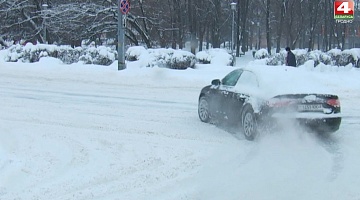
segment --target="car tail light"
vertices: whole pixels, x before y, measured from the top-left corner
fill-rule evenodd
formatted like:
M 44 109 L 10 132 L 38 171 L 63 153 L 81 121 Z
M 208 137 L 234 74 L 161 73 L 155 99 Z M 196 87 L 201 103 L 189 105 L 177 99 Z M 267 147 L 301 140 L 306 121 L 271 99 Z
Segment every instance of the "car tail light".
M 328 101 L 327 99 L 327 104 L 334 107 L 340 107 L 340 103 L 339 99 L 329 99 Z

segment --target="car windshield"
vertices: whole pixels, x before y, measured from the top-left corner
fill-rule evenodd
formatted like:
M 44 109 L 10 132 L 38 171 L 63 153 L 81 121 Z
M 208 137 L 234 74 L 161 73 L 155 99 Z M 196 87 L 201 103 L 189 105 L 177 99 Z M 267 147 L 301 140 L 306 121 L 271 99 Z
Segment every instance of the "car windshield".
M 223 85 L 230 86 L 235 86 L 235 85 L 237 82 L 240 76 L 243 71 L 239 69 L 235 70 L 231 72 L 223 78 L 221 82 L 222 82 Z

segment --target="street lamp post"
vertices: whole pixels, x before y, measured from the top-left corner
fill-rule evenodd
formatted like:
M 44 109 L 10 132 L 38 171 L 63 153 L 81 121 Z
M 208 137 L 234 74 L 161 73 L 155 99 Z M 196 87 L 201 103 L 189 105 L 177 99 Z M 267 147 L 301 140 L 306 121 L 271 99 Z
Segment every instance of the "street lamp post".
M 235 27 L 234 29 L 235 25 L 235 14 L 237 3 L 233 2 L 229 5 L 231 5 L 232 15 L 232 30 L 231 45 L 231 52 L 233 60 L 233 65 L 235 65 L 235 59 L 236 59 L 234 55 L 234 37 L 235 33 L 234 35 Z
M 46 36 L 47 38 L 46 31 L 47 33 L 46 28 L 46 11 L 48 7 L 48 4 L 44 3 L 46 4 L 42 4 L 43 12 L 43 40 L 45 41 L 43 41 L 46 45 L 47 41 Z
M 257 22 L 258 32 L 258 39 L 257 50 L 259 50 L 261 45 L 261 35 L 260 28 L 260 24 L 261 23 Z

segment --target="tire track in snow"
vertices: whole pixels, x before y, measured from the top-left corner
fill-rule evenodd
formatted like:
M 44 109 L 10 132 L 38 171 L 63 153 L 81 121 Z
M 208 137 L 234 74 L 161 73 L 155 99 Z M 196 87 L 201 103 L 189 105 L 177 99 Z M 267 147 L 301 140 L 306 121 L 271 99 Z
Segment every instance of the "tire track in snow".
M 319 144 L 330 154 L 332 158 L 332 162 L 331 169 L 328 175 L 327 180 L 331 181 L 335 181 L 341 173 L 344 168 L 344 156 L 340 143 L 341 142 L 339 138 L 337 138 L 333 135 L 321 135 L 317 134 L 316 140 L 317 139 Z

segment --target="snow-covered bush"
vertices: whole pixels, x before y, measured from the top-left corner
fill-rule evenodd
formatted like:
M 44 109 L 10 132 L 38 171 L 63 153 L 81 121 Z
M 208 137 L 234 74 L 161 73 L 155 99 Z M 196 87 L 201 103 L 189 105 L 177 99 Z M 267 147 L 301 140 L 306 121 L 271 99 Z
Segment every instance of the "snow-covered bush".
M 188 67 L 193 68 L 194 68 L 196 59 L 195 60 L 195 55 L 189 52 L 180 50 L 177 50 L 176 52 L 175 50 L 171 57 L 168 61 L 167 65 L 172 69 L 187 69 Z
M 215 49 L 204 50 L 206 51 L 201 51 L 196 54 L 196 59 L 198 63 L 203 64 L 215 64 L 220 65 L 231 66 L 233 63 L 233 58 L 225 49 L 213 48 Z
M 5 61 L 10 62 L 15 62 L 19 61 L 26 62 L 38 62 L 41 57 L 52 57 L 60 59 L 63 63 L 68 64 L 79 62 L 80 60 L 86 64 L 90 64 L 109 65 L 115 60 L 116 55 L 116 51 L 114 51 L 109 48 L 101 46 L 97 48 L 93 47 L 86 48 L 81 47 L 73 48 L 69 46 L 65 46 L 47 45 L 42 44 L 34 45 L 28 42 L 25 46 L 19 45 L 21 44 L 11 46 L 8 50 L 8 54 L 5 58 Z
M 8 62 L 15 62 L 19 61 L 19 59 L 23 57 L 23 53 L 22 46 L 20 45 L 15 45 L 11 46 L 8 50 L 8 52 L 6 56 L 5 57 L 5 61 Z
M 286 55 L 282 52 L 278 53 L 277 53 L 273 55 L 266 59 L 266 64 L 269 65 L 275 66 L 277 65 L 281 65 L 285 64 L 285 60 L 286 56 L 285 58 Z
M 331 65 L 332 61 L 331 56 L 330 56 L 327 54 L 323 52 L 322 51 L 319 57 L 319 63 L 322 63 L 326 65 Z
M 166 65 L 171 62 L 170 61 L 170 60 L 175 50 L 174 49 L 170 49 L 161 48 L 157 49 L 148 49 L 148 54 L 149 52 L 150 57 L 152 57 L 151 62 L 148 63 L 147 67 L 152 67 L 157 66 L 159 67 L 170 68 Z
M 307 50 L 302 49 L 292 50 L 296 58 L 297 66 L 304 65 L 305 63 L 310 64 L 306 62 L 312 59 L 314 66 L 312 67 L 318 66 L 319 64 L 339 66 L 345 66 L 349 64 L 349 63 L 356 67 L 360 67 L 360 49 L 351 49 L 342 51 L 337 49 L 334 49 L 327 52 L 326 53 L 318 50 L 310 51 L 312 52 L 307 52 Z M 285 64 L 287 53 L 286 51 L 281 51 L 281 52 L 270 56 L 266 60 L 266 65 L 281 65 Z
M 315 65 L 319 65 L 321 63 L 327 65 L 331 63 L 331 56 L 330 56 L 323 52 L 319 50 L 316 50 L 312 51 L 307 53 L 307 54 L 309 58 L 308 60 L 314 60 L 315 64 Z
M 287 52 L 288 51 L 282 50 L 278 53 L 274 54 L 270 56 L 266 59 L 266 64 L 275 66 L 278 65 L 282 65 L 286 64 L 286 60 Z M 292 50 L 293 54 L 294 53 L 297 65 L 298 66 L 304 63 L 308 60 L 306 54 L 307 54 L 306 50 L 296 49 L 298 50 Z
M 140 54 L 141 56 L 144 52 L 148 51 L 142 46 L 132 46 L 134 47 L 129 47 L 126 52 L 125 55 L 126 60 L 131 61 L 135 61 L 139 60 Z
M 352 65 L 356 67 L 360 67 L 359 65 L 360 53 L 360 49 L 356 48 L 352 49 L 348 49 L 341 52 L 340 56 L 338 56 L 335 64 L 339 66 L 345 66 L 351 63 Z
M 318 50 L 313 50 L 315 51 L 308 52 L 305 50 L 294 50 L 294 53 L 296 57 L 297 62 L 297 66 L 303 65 L 306 62 L 310 60 L 313 60 L 314 62 L 314 67 L 321 63 L 327 65 L 331 64 L 331 56 L 323 52 Z
M 8 40 L 4 40 L 3 37 L 0 37 L 0 50 L 10 47 L 13 43 L 13 42 Z
M 98 54 L 95 58 L 95 60 L 94 64 L 101 65 L 110 65 L 116 60 L 117 56 L 117 51 L 111 49 L 111 48 L 103 46 L 99 46 L 97 49 Z
M 24 58 L 23 58 L 26 62 L 30 62 L 31 63 L 39 61 L 40 57 L 39 56 L 42 50 L 44 49 L 41 49 L 37 46 L 34 45 L 30 43 L 27 43 L 23 49 L 23 54 Z
M 92 64 L 93 60 L 93 59 L 90 54 L 84 54 L 86 55 L 82 55 L 79 57 L 79 61 L 80 61 L 84 64 Z
M 5 59 L 8 62 L 16 62 L 20 60 L 24 62 L 37 62 L 42 57 L 47 57 L 54 54 L 53 48 L 50 47 L 52 46 L 42 45 L 34 45 L 30 43 L 28 43 L 24 46 L 23 46 L 19 44 L 11 46 L 8 50 L 8 53 Z
M 355 62 L 354 57 L 350 54 L 347 52 L 342 52 L 337 58 L 337 60 L 335 60 L 335 65 L 340 66 L 344 66 L 350 63 L 354 64 Z
M 337 60 L 339 60 L 340 56 L 342 51 L 339 49 L 332 49 L 328 51 L 327 54 L 331 57 L 332 63 L 332 65 L 337 65 L 336 62 L 337 64 Z
M 303 64 L 310 59 L 309 58 L 307 50 L 301 49 L 296 49 L 291 51 L 294 53 L 296 61 L 296 65 L 298 66 Z M 284 62 L 285 64 L 287 53 L 287 51 L 283 50 L 284 58 L 285 59 Z
M 126 52 L 126 57 L 128 61 L 138 61 L 142 67 L 156 67 L 154 66 L 173 69 L 181 69 L 194 68 L 196 62 L 195 55 L 189 52 L 181 50 L 175 50 L 170 48 L 166 49 L 165 48 L 151 49 L 147 49 L 147 50 L 143 47 L 130 47 Z
M 203 64 L 210 64 L 211 62 L 212 57 L 208 51 L 201 51 L 197 53 L 196 54 L 196 59 L 198 63 Z
M 352 48 L 354 49 L 349 49 L 342 51 L 339 49 L 333 49 L 327 52 L 327 54 L 331 57 L 332 63 L 331 63 L 332 65 L 341 66 L 346 66 L 349 64 L 351 64 L 356 67 L 360 67 L 360 61 L 359 63 L 360 57 L 360 49 L 356 48 Z
M 269 57 L 269 53 L 268 53 L 267 49 L 266 49 L 262 48 L 264 49 L 260 49 L 254 53 L 256 54 L 254 55 L 255 59 L 262 59 L 267 58 Z
M 76 63 L 80 61 L 79 60 L 81 54 L 82 48 L 72 48 L 69 46 L 61 46 L 55 51 L 57 52 L 57 56 L 56 58 L 60 59 L 63 63 L 68 64 Z
M 111 64 L 115 61 L 115 51 L 112 50 L 108 47 L 102 46 L 98 46 L 100 47 L 91 47 L 84 49 L 79 59 L 81 61 L 87 64 L 105 65 L 107 66 Z
M 151 62 L 149 67 L 155 66 L 169 68 L 172 69 L 182 69 L 193 68 L 196 60 L 194 55 L 192 53 L 185 51 L 181 50 L 167 49 L 162 48 L 158 49 L 149 49 L 149 55 L 155 58 L 152 63 Z

